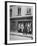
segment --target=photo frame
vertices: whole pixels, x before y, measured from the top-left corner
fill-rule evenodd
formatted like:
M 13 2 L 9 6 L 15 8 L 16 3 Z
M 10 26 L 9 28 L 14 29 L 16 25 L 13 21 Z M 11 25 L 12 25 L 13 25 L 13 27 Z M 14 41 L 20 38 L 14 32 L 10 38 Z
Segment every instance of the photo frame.
M 28 2 L 22 2 L 10 1 L 5 1 L 5 42 L 6 46 L 8 43 L 8 45 L 17 44 L 21 44 L 32 43 L 36 43 L 36 3 Z

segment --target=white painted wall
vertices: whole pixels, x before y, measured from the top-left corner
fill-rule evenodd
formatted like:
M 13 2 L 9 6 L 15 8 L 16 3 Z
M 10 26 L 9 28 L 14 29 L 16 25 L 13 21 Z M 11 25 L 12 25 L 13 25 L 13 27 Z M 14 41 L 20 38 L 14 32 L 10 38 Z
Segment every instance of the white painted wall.
M 12 7 L 12 17 L 19 15 L 18 14 L 17 6 L 13 6 L 15 7 Z
M 22 5 L 21 10 L 21 15 L 24 16 L 25 16 L 26 12 L 26 7 L 23 7 Z

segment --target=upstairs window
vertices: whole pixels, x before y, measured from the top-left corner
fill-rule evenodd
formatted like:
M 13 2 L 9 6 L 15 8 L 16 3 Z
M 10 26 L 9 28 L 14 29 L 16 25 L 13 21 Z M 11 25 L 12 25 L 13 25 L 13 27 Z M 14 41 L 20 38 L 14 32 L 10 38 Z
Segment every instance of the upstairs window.
M 12 17 L 12 8 L 10 8 L 10 17 Z
M 21 8 L 18 8 L 18 16 L 22 15 L 21 14 Z
M 26 15 L 31 15 L 31 8 L 27 8 L 27 11 Z

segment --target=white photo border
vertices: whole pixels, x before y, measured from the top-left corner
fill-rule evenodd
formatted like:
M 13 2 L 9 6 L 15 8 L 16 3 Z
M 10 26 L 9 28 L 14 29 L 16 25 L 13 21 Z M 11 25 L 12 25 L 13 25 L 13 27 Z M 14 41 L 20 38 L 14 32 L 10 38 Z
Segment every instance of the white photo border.
M 21 43 L 35 43 L 36 41 L 36 36 L 35 38 L 36 34 L 35 36 L 36 32 L 36 28 L 35 30 L 36 24 L 35 26 L 36 22 L 35 24 L 36 21 L 35 16 L 36 18 L 36 13 L 35 12 L 36 8 L 35 5 L 36 3 L 24 2 L 16 2 L 6 1 L 5 4 L 6 5 L 5 8 L 5 24 L 8 24 L 6 25 L 8 26 L 5 25 L 5 44 L 11 44 L 12 43 L 13 44 L 18 43 L 16 44 Z M 22 5 L 33 6 L 34 11 L 33 9 L 33 16 L 34 14 L 33 19 L 34 19 L 33 22 L 33 31 L 34 29 L 33 34 L 33 40 L 21 40 L 11 41 L 9 40 L 10 36 L 9 34 L 10 32 L 10 25 L 9 27 L 10 23 L 10 22 L 9 18 L 10 20 L 9 8 L 10 5 Z

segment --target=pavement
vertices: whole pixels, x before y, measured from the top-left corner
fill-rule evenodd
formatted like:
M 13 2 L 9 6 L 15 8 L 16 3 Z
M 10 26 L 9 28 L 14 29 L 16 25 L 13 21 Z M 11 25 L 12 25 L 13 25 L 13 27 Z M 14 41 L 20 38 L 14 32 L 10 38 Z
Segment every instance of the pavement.
M 27 34 L 27 35 L 22 33 L 14 32 L 10 32 L 10 40 L 27 40 L 31 39 L 32 41 L 33 38 L 31 34 Z

